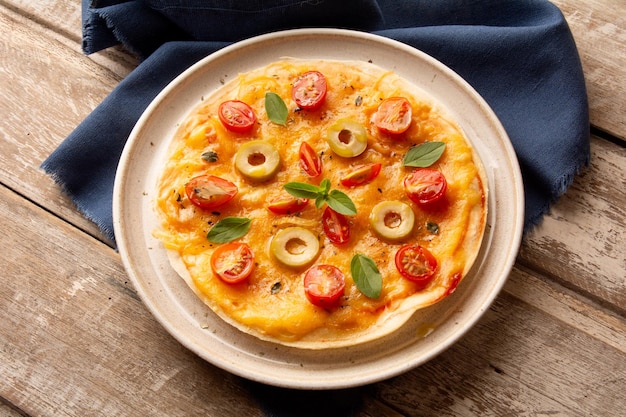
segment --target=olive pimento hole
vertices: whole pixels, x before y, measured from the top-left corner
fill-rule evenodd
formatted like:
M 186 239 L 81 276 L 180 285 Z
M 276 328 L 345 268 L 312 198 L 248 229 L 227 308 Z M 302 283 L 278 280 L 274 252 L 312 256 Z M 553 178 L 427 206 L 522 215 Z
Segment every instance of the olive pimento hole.
M 294 239 L 290 239 L 285 245 L 285 248 L 287 252 L 293 255 L 299 255 L 305 253 L 307 246 L 306 242 L 299 238 L 292 238 Z
M 353 135 L 351 131 L 347 129 L 343 129 L 339 132 L 338 137 L 339 141 L 344 144 L 348 144 L 352 141 Z
M 389 212 L 385 214 L 384 218 L 384 222 L 385 226 L 391 229 L 392 229 L 396 228 L 400 226 L 402 222 L 402 218 L 399 213 L 393 212 Z
M 265 163 L 266 162 L 266 158 L 264 154 L 260 153 L 256 152 L 258 153 L 253 153 L 248 156 L 248 163 L 252 166 L 259 166 Z

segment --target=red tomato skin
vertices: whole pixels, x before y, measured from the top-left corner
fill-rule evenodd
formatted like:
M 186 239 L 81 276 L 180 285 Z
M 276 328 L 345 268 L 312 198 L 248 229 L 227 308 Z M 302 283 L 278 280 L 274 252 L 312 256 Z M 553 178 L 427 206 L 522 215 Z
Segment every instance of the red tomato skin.
M 395 264 L 397 269 L 403 277 L 417 284 L 421 287 L 425 287 L 433 278 L 437 268 L 437 260 L 427 249 L 417 244 L 408 244 L 403 246 L 396 252 L 395 259 Z M 415 271 L 409 269 L 408 267 L 414 267 Z M 415 264 L 407 264 L 413 262 Z
M 317 71 L 310 71 L 302 74 L 297 77 L 293 84 L 292 91 L 292 97 L 298 106 L 300 108 L 306 110 L 316 110 L 324 103 L 327 93 L 327 84 L 326 77 L 321 73 Z
M 330 265 L 323 264 L 317 265 L 308 270 L 304 279 L 304 287 L 305 293 L 310 302 L 316 306 L 329 309 L 337 306 L 344 294 L 345 288 L 345 278 L 343 273 L 337 267 Z
M 447 182 L 445 177 L 440 171 L 428 168 L 419 168 L 415 170 L 404 179 L 404 186 L 408 197 L 417 204 L 422 205 L 429 205 L 439 201 L 444 197 L 447 187 Z
M 227 243 L 217 248 L 213 253 L 210 260 L 211 268 L 214 274 L 218 276 L 222 281 L 228 284 L 237 284 L 246 280 L 251 274 L 254 268 L 254 255 L 250 247 L 244 243 Z M 234 259 L 238 262 L 233 268 L 223 271 L 219 264 L 226 256 Z
M 299 151 L 300 163 L 301 167 L 304 171 L 309 177 L 314 178 L 320 176 L 322 172 L 322 160 L 312 147 L 306 142 L 302 142 Z
M 336 212 L 329 207 L 326 207 L 322 216 L 322 223 L 324 231 L 327 236 L 332 243 L 340 245 L 347 243 L 350 238 L 350 225 L 348 217 L 342 214 Z
M 185 191 L 190 201 L 196 206 L 202 209 L 212 209 L 221 206 L 234 198 L 238 191 L 237 186 L 231 182 L 220 177 L 209 175 L 201 175 L 191 179 L 185 186 Z M 221 191 L 217 194 L 213 191 Z
M 268 206 L 268 210 L 275 214 L 281 215 L 292 214 L 297 213 L 303 210 L 307 206 L 309 199 L 290 197 L 285 197 L 273 200 Z
M 374 163 L 376 164 L 364 165 L 357 167 L 352 171 L 341 179 L 340 182 L 343 185 L 347 187 L 352 187 L 357 186 L 368 183 L 377 177 L 381 171 L 382 165 L 381 163 Z
M 408 130 L 412 121 L 412 109 L 411 105 L 407 99 L 403 97 L 391 97 L 384 100 L 379 106 L 373 120 L 377 128 L 383 132 L 395 135 L 402 134 Z
M 257 119 L 253 109 L 247 104 L 238 100 L 230 100 L 221 103 L 218 109 L 218 117 L 226 129 L 239 133 L 243 133 L 252 129 Z
M 450 287 L 449 287 L 444 295 L 444 297 L 445 297 L 453 293 L 456 289 L 462 278 L 462 274 L 457 272 L 458 273 L 453 274 L 451 281 Z

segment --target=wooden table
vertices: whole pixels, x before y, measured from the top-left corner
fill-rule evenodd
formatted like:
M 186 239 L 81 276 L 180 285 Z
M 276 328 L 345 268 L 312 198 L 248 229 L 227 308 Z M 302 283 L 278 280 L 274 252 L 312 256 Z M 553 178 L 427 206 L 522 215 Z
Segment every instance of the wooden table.
M 112 49 L 87 57 L 81 53 L 80 1 L 61 0 L 1 0 L 0 5 L 0 223 L 0 415 L 5 416 L 166 416 L 263 416 L 263 412 L 246 381 L 210 365 L 180 345 L 156 321 L 140 301 L 123 268 L 119 256 L 94 225 L 85 220 L 39 165 L 84 118 L 135 66 L 136 61 L 121 49 Z M 514 268 L 501 294 L 480 322 L 454 346 L 424 366 L 397 377 L 349 392 L 348 399 L 354 401 L 354 415 L 365 416 L 544 416 L 625 416 L 626 408 L 626 4 L 621 0 L 557 0 L 571 27 L 581 53 L 590 97 L 592 161 L 539 227 L 525 237 Z

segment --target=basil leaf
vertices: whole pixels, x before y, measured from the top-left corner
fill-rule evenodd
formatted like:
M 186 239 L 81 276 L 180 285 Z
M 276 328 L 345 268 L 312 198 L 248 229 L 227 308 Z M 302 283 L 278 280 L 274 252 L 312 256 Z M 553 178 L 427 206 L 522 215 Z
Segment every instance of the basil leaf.
M 326 202 L 326 198 L 322 195 L 318 195 L 315 199 L 315 205 L 317 209 L 320 209 Z
M 423 168 L 428 167 L 435 163 L 441 156 L 447 145 L 443 142 L 425 142 L 417 146 L 410 148 L 403 161 L 403 166 L 418 167 Z
M 329 180 L 325 178 L 325 179 L 322 180 L 319 187 L 320 191 L 324 194 L 325 197 L 327 195 L 330 189 L 331 184 Z
M 250 228 L 251 220 L 246 218 L 226 217 L 220 221 L 208 232 L 207 237 L 208 240 L 213 243 L 226 243 L 244 236 Z
M 326 201 L 329 206 L 335 211 L 342 214 L 347 215 L 357 215 L 356 207 L 352 201 L 349 196 L 342 192 L 337 190 L 331 190 Z
M 279 95 L 275 93 L 271 92 L 267 92 L 265 96 L 265 108 L 269 119 L 273 122 L 281 125 L 286 126 L 286 123 L 288 115 L 288 110 L 285 103 Z
M 310 184 L 298 182 L 290 182 L 283 186 L 286 191 L 294 197 L 312 199 L 316 199 L 320 194 L 320 190 L 317 186 Z
M 382 277 L 374 261 L 370 258 L 362 254 L 356 254 L 351 261 L 351 271 L 352 277 L 358 289 L 366 296 L 374 299 L 380 296 L 382 289 Z
M 324 179 L 320 182 L 320 186 L 316 186 L 311 184 L 298 182 L 292 182 L 288 183 L 283 186 L 286 191 L 293 196 L 299 198 L 305 198 L 314 200 L 316 208 L 321 208 L 325 203 L 334 210 L 345 215 L 357 215 L 356 207 L 348 195 L 338 190 L 330 190 L 330 180 Z

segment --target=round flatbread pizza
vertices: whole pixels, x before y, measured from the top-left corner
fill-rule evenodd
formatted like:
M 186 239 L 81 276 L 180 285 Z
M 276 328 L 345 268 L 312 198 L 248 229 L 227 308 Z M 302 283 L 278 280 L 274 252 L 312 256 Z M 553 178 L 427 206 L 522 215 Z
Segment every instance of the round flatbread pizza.
M 284 59 L 239 75 L 202 99 L 176 130 L 158 180 L 155 208 L 162 225 L 153 233 L 163 243 L 172 266 L 193 291 L 219 317 L 245 333 L 280 344 L 309 349 L 325 349 L 349 346 L 377 339 L 394 332 L 420 310 L 449 296 L 469 272 L 479 251 L 486 224 L 488 184 L 481 162 L 468 139 L 440 103 L 395 73 L 364 61 Z

